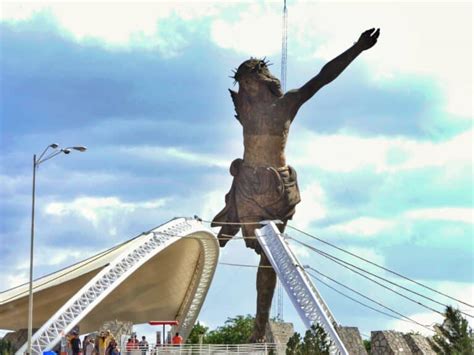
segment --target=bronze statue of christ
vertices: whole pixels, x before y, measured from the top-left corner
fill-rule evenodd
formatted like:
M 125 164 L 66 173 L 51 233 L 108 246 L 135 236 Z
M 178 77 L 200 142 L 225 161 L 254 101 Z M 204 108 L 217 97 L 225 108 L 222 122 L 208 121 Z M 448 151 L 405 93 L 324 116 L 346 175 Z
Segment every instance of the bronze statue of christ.
M 278 79 L 271 74 L 265 60 L 251 59 L 243 62 L 236 71 L 234 77 L 240 86 L 238 92 L 229 90 L 235 107 L 236 117 L 243 127 L 244 143 L 244 152 L 243 159 L 235 159 L 230 166 L 230 173 L 234 177 L 230 191 L 225 197 L 225 208 L 214 217 L 212 227 L 221 227 L 218 237 L 221 248 L 241 229 L 247 247 L 254 249 L 260 256 L 260 266 L 257 272 L 257 306 L 254 330 L 250 341 L 255 342 L 265 341 L 265 332 L 276 282 L 276 275 L 255 237 L 254 230 L 262 226 L 257 222 L 264 220 L 281 220 L 279 227 L 282 233 L 287 222 L 295 214 L 295 207 L 300 201 L 300 195 L 294 169 L 286 164 L 285 149 L 290 126 L 300 107 L 320 89 L 335 79 L 360 53 L 374 46 L 381 30 L 370 29 L 362 33 L 354 45 L 324 66 L 319 73 L 300 88 L 283 93 Z

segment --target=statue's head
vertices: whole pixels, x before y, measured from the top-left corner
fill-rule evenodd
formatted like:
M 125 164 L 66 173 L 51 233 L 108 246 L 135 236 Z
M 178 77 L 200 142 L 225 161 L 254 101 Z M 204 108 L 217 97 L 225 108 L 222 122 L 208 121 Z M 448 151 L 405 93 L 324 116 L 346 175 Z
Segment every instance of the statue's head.
M 280 82 L 276 77 L 272 75 L 268 68 L 268 62 L 264 59 L 251 58 L 251 59 L 244 61 L 235 72 L 233 78 L 239 83 L 239 87 L 251 94 L 256 93 L 263 88 L 269 90 L 274 95 L 279 97 L 283 95 L 281 88 Z

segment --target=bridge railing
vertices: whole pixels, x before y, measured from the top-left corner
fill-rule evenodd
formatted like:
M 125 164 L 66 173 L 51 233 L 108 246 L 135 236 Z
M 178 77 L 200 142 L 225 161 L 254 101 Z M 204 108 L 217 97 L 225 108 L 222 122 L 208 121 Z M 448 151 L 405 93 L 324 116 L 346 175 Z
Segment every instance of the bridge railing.
M 179 346 L 165 345 L 158 345 L 150 344 L 148 349 L 127 351 L 122 348 L 121 355 L 163 355 L 167 354 L 198 355 L 213 354 L 211 355 L 238 354 L 265 355 L 276 355 L 285 354 L 286 348 L 286 344 L 258 343 L 253 344 L 184 344 Z

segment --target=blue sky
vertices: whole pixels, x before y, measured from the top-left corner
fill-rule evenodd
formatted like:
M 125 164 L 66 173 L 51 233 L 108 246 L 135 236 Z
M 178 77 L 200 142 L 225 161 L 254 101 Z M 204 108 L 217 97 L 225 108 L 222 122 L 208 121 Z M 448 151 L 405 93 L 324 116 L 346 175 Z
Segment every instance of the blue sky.
M 32 155 L 51 143 L 88 146 L 88 152 L 57 157 L 41 166 L 38 172 L 35 271 L 37 277 L 87 257 L 177 216 L 197 215 L 210 220 L 223 206 L 223 200 L 232 180 L 227 170 L 231 160 L 242 156 L 242 134 L 227 89 L 233 87 L 230 71 L 250 56 L 265 56 L 274 64 L 271 71 L 280 76 L 281 2 L 215 2 L 99 3 L 2 3 L 0 28 L 1 98 L 1 161 L 0 285 L 3 290 L 27 281 L 28 269 Z M 323 64 L 351 46 L 365 28 L 381 27 L 381 35 L 376 47 L 362 54 L 336 81 L 324 88 L 300 110 L 291 130 L 287 148 L 287 160 L 298 172 L 302 201 L 291 224 L 342 247 L 472 303 L 474 294 L 472 152 L 472 4 L 468 2 L 348 2 L 344 3 L 289 1 L 288 89 L 299 87 L 318 72 Z M 255 270 L 220 265 L 199 319 L 212 328 L 222 324 L 227 317 L 255 312 Z M 436 314 L 383 291 L 295 244 L 295 252 L 303 261 L 426 324 L 440 320 Z M 388 318 L 358 306 L 320 285 L 320 290 L 340 324 L 358 326 L 364 335 L 378 329 L 419 330 L 416 326 Z M 231 242 L 221 253 L 222 262 L 257 263 L 257 256 L 238 241 Z M 302 324 L 286 298 L 283 317 L 302 331 Z M 294 236 L 321 248 L 318 244 L 294 232 Z

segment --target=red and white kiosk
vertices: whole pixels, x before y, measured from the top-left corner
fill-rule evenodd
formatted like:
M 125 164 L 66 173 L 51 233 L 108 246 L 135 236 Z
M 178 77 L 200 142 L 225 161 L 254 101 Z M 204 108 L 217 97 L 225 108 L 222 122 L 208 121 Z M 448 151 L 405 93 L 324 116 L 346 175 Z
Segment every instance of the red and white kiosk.
M 166 327 L 167 325 L 172 326 L 178 326 L 180 321 L 176 320 L 169 320 L 167 321 L 149 321 L 148 324 L 154 326 L 162 326 L 162 337 L 158 336 L 157 335 L 156 341 L 156 345 L 158 346 L 162 346 L 166 344 Z

